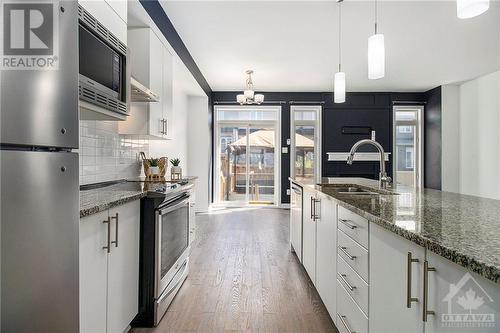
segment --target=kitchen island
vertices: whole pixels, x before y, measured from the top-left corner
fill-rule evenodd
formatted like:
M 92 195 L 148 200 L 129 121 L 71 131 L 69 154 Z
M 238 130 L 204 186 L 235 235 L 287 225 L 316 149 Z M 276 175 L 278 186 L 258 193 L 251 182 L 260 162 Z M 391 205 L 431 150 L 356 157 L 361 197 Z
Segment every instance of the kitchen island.
M 301 245 L 292 244 L 292 248 L 302 255 L 302 263 L 318 290 L 338 327 L 347 326 L 355 332 L 402 331 L 450 332 L 462 327 L 467 327 L 474 331 L 496 331 L 495 316 L 499 316 L 500 287 L 500 201 L 428 189 L 421 189 L 400 185 L 384 190 L 378 188 L 378 181 L 360 178 L 323 178 L 320 184 L 308 184 L 300 180 L 290 179 L 292 183 L 303 188 Z M 463 294 L 472 289 L 480 299 L 476 308 L 469 307 L 466 314 L 492 314 L 487 318 L 475 319 L 471 317 L 466 320 L 460 317 L 466 305 L 459 297 L 474 298 Z M 325 255 L 325 244 L 335 244 L 332 255 Z M 324 280 L 336 280 L 336 288 L 326 288 Z M 325 263 L 335 266 L 333 273 L 324 268 Z M 330 307 L 325 299 L 332 300 Z

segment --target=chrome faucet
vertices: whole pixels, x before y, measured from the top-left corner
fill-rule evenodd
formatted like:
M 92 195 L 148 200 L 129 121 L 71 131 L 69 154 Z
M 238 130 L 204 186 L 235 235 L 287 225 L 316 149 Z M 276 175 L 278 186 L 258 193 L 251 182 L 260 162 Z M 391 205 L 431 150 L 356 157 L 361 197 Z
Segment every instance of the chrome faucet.
M 347 159 L 347 164 L 352 165 L 354 158 L 354 156 L 358 148 L 363 145 L 368 144 L 376 147 L 380 154 L 380 166 L 379 183 L 379 187 L 383 189 L 387 188 L 392 181 L 391 177 L 387 176 L 385 169 L 385 153 L 383 147 L 377 142 L 373 140 L 369 139 L 364 139 L 355 143 L 352 147 L 349 155 Z

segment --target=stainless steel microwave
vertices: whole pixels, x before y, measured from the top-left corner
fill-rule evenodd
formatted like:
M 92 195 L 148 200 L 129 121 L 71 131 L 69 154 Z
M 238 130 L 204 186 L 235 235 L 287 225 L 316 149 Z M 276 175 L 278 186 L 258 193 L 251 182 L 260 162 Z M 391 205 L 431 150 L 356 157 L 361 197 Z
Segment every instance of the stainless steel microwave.
M 127 55 L 128 51 L 126 46 L 102 24 L 82 7 L 78 5 L 79 29 L 79 99 L 111 111 L 126 115 L 128 115 L 128 106 L 130 99 L 130 71 Z

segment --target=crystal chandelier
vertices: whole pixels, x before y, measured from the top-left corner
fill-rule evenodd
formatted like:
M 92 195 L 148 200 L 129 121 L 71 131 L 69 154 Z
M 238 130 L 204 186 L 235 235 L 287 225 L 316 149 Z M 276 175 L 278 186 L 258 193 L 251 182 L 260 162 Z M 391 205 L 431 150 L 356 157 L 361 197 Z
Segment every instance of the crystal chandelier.
M 259 104 L 263 103 L 264 99 L 264 95 L 262 94 L 255 94 L 255 92 L 253 88 L 253 83 L 251 75 L 253 74 L 253 70 L 247 70 L 246 73 L 248 77 L 247 76 L 246 83 L 246 90 L 244 90 L 243 94 L 238 94 L 237 97 L 237 102 L 242 105 L 247 104 Z

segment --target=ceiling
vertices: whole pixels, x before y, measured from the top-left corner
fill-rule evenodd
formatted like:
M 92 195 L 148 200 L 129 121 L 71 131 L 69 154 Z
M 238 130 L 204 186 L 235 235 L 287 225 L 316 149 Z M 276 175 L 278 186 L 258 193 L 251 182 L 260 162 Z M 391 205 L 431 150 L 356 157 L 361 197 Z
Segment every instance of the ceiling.
M 256 90 L 267 91 L 331 91 L 333 84 L 333 77 L 338 65 L 338 5 L 333 1 L 161 1 L 165 10 L 209 84 L 214 91 L 243 90 L 246 69 L 255 69 L 254 82 Z M 342 5 L 342 66 L 347 75 L 347 91 L 424 91 L 442 84 L 462 82 L 500 69 L 500 2 L 493 1 L 488 12 L 475 18 L 462 21 L 456 17 L 455 1 L 395 1 L 379 2 L 379 31 L 385 34 L 386 60 L 386 76 L 379 80 L 367 80 L 367 39 L 374 31 L 374 2 L 347 0 Z

